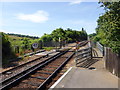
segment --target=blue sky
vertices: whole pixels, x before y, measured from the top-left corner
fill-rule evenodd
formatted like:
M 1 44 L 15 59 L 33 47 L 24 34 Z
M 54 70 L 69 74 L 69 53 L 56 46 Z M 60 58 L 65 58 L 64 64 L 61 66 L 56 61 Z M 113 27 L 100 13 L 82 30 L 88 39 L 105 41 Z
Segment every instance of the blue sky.
M 96 22 L 99 16 L 104 12 L 103 8 L 100 8 L 100 6 L 98 3 L 98 2 L 62 2 L 5 2 L 0 4 L 2 4 L 2 6 L 0 6 L 2 14 L 2 17 L 0 14 L 0 21 L 3 20 L 0 23 L 0 31 L 8 33 L 13 33 L 29 35 L 36 36 L 41 36 L 45 33 L 49 34 L 54 30 L 57 28 L 61 28 L 60 27 L 64 29 L 70 28 L 74 30 L 81 30 L 82 27 L 86 30 L 88 34 L 95 32 L 95 29 L 97 25 L 97 22 Z

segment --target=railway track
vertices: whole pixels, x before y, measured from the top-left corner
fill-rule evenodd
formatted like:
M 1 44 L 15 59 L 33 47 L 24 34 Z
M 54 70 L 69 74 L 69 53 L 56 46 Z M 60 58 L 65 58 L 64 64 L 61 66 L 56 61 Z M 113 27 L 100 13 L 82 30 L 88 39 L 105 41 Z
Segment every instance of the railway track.
M 23 69 L 19 69 L 17 70 L 16 68 L 12 70 L 15 72 L 16 69 L 17 73 L 16 75 L 16 73 L 11 76 L 9 75 L 14 72 L 11 71 L 3 72 L 2 75 L 4 74 L 2 82 L 0 82 L 1 85 L 2 83 L 2 87 L 0 87 L 0 89 L 4 90 L 7 89 L 13 89 L 26 88 L 43 89 L 44 89 L 49 82 L 51 82 L 52 78 L 55 77 L 55 76 L 59 71 L 65 64 L 73 55 L 74 53 L 69 50 L 69 52 L 65 51 L 61 51 L 63 52 L 57 54 L 54 56 L 48 57 L 48 55 L 46 55 L 42 57 L 38 58 L 40 59 L 34 60 L 33 61 L 29 63 L 29 65 L 25 64 L 24 66 L 26 67 Z M 34 61 L 37 63 L 31 66 L 30 64 Z M 84 45 L 84 44 L 85 43 L 81 43 L 79 44 L 83 44 L 82 46 Z M 6 76 L 8 77 L 6 80 Z M 19 72 L 20 71 L 22 72 Z
M 0 83 L 5 81 L 10 78 L 16 75 L 17 74 L 18 74 L 24 71 L 25 70 L 26 70 L 32 67 L 37 65 L 38 64 L 43 62 L 47 59 L 52 57 L 54 55 L 46 54 L 48 55 L 44 55 L 38 58 L 33 60 L 20 65 L 8 70 L 3 72 L 0 74 L 1 80 L 1 82 Z M 59 52 L 54 52 L 52 53 L 57 53 L 55 55 Z
M 54 57 L 54 56 L 59 54 L 61 52 L 52 52 L 54 53 L 50 53 L 49 55 L 44 55 L 36 59 L 31 61 L 18 66 L 9 70 L 5 71 L 1 73 L 0 74 L 1 82 L 0 80 L 0 85 L 5 83 L 9 81 L 13 81 L 11 80 L 20 76 L 24 73 L 24 74 L 37 66 L 43 63 L 49 59 Z
M 22 84 L 23 88 L 43 88 L 45 85 L 50 79 L 50 77 L 53 77 L 60 68 L 61 70 L 62 65 L 64 65 L 67 61 L 73 54 L 73 52 L 71 52 L 65 53 L 68 51 L 64 51 L 62 52 L 57 54 L 57 55 L 50 57 L 36 65 L 35 64 L 32 68 L 31 66 L 30 68 L 25 70 L 20 73 L 16 74 L 13 76 L 9 78 L 2 81 L 2 83 L 1 81 L 2 85 L 1 89 L 3 90 L 5 89 L 12 88 L 10 87 L 17 88 L 12 86 L 14 86 L 17 85 L 18 89 L 19 87 L 20 89 Z M 30 81 L 35 81 L 37 79 L 38 82 L 39 80 L 39 84 L 36 82 L 32 82 Z M 22 83 L 19 83 L 20 82 Z M 35 84 L 36 83 L 38 84 Z

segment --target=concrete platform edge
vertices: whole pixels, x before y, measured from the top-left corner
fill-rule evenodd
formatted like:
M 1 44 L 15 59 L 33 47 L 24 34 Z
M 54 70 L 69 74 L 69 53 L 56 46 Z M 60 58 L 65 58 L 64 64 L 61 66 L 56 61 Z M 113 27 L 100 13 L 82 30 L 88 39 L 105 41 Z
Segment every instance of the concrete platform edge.
M 47 90 L 52 90 L 54 87 L 55 89 L 55 87 L 66 75 L 70 72 L 73 67 L 70 67 L 58 80 Z

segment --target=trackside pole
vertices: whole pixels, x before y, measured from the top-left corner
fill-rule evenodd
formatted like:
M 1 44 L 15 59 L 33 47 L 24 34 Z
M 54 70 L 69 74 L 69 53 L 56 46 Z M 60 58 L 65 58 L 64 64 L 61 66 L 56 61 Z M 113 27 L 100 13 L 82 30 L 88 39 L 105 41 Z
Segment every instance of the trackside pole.
M 76 59 L 75 57 L 76 68 L 77 66 L 78 54 L 79 44 L 78 40 L 76 43 L 75 53 Z

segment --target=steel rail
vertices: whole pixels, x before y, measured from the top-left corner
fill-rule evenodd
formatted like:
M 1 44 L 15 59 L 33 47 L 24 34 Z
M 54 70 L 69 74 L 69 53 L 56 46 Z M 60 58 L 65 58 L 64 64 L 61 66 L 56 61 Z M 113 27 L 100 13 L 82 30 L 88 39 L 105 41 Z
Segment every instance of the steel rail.
M 52 80 L 63 67 L 64 65 L 65 67 L 65 65 L 72 57 L 75 53 L 75 52 L 67 58 L 55 71 L 42 83 L 37 89 L 38 90 L 43 90 L 47 87 L 44 87 L 52 81 Z
M 44 56 L 39 57 L 31 61 L 25 63 L 10 69 L 2 72 L 0 74 L 4 74 L 11 71 L 12 70 L 16 69 L 17 68 L 21 67 L 32 62 L 33 62 L 41 58 L 43 58 Z M 41 51 L 41 52 L 44 52 L 44 51 Z M 46 56 L 46 55 L 45 56 Z
M 11 80 L 12 79 L 13 79 L 17 76 L 21 75 L 23 73 L 27 73 L 25 72 L 29 71 L 34 68 L 40 64 L 41 64 L 48 60 L 49 59 L 53 58 L 55 56 L 53 56 L 49 58 L 43 61 L 42 61 L 35 65 L 30 67 L 25 70 L 15 74 L 14 75 L 9 77 L 10 78 L 6 78 L 6 79 L 1 81 L 0 84 L 3 84 Z M 17 69 L 15 68 L 11 70 Z M 56 54 L 57 55 L 60 53 Z M 24 65 L 20 66 L 21 67 Z M 46 56 L 46 55 L 45 54 L 45 56 Z M 44 57 L 44 56 L 43 55 L 43 57 Z M 41 56 L 41 58 L 42 58 L 42 57 Z M 32 60 L 32 62 L 33 62 L 33 61 Z M 29 61 L 29 63 L 30 63 L 30 62 Z M 25 65 L 26 65 L 26 64 L 25 63 Z
M 2 84 L 7 82 L 12 79 L 13 79 L 19 75 L 21 75 L 23 76 L 21 76 L 14 80 L 5 85 L 2 86 L 1 90 L 7 89 L 11 87 L 11 86 L 16 84 L 24 78 L 28 76 L 30 74 L 34 72 L 38 69 L 42 67 L 46 64 L 47 64 L 52 61 L 59 57 L 67 52 L 68 51 L 65 51 L 61 53 L 56 54 L 58 55 L 53 56 L 38 64 L 24 71 L 19 73 L 20 74 L 14 75 L 14 76 L 9 78 L 6 80 L 2 82 Z M 27 73 L 27 71 L 28 71 L 28 72 Z M 24 75 L 22 75 L 22 74 L 23 74 Z

